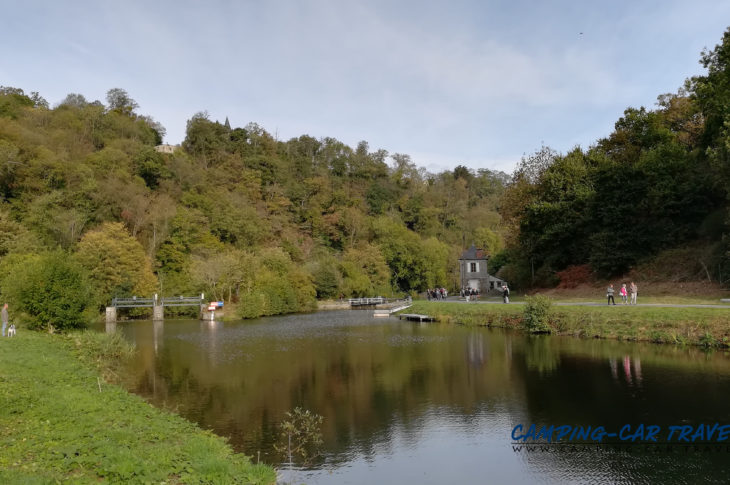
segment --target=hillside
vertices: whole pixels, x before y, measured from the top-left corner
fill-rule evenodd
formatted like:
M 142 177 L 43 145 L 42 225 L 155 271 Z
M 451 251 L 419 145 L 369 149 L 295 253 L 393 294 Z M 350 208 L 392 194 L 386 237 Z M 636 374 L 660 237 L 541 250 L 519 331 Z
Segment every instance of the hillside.
M 727 210 L 730 187 L 730 29 L 715 48 L 702 53 L 700 61 L 707 73 L 691 77 L 677 93 L 659 95 L 656 109 L 628 108 L 616 123 L 614 131 L 591 146 L 560 154 L 546 146 L 523 159 L 513 175 L 461 166 L 434 175 L 417 166 L 408 155 L 371 149 L 364 140 L 352 148 L 333 138 L 318 139 L 305 135 L 282 142 L 253 122 L 241 128 L 211 120 L 205 112 L 190 117 L 183 145 L 163 154 L 155 148 L 164 140 L 164 128 L 152 118 L 138 113 L 139 105 L 121 88 L 110 89 L 105 104 L 72 92 L 52 109 L 39 93 L 26 94 L 21 88 L 0 87 L 0 271 L 2 296 L 34 326 L 81 326 L 115 296 L 199 294 L 236 303 L 240 318 L 312 310 L 317 298 L 403 294 L 443 285 L 452 291 L 458 287 L 458 255 L 472 242 L 492 256 L 488 266 L 518 290 L 562 285 L 570 268 L 584 267 L 596 282 L 635 277 L 644 283 L 707 281 L 720 287 L 730 281 Z
M 651 261 L 664 251 L 677 249 L 668 256 L 676 271 L 696 280 L 710 279 L 724 286 L 730 279 L 730 260 L 728 256 L 728 199 L 730 184 L 730 32 L 728 28 L 718 46 L 701 54 L 700 61 L 707 73 L 692 77 L 675 93 L 659 95 L 655 109 L 629 107 L 616 123 L 614 131 L 587 148 L 577 147 L 565 155 L 546 147 L 523 159 L 503 197 L 501 211 L 507 232 L 507 249 L 499 258 L 502 277 L 521 286 L 554 286 L 560 282 L 559 274 L 572 266 L 587 265 L 599 279 L 620 277 Z
M 352 148 L 332 138 L 316 139 L 305 135 L 286 141 L 277 140 L 254 122 L 240 128 L 210 120 L 204 112 L 188 120 L 185 143 L 170 154 L 156 151 L 165 130 L 150 117 L 137 114 L 138 104 L 122 89 L 110 89 L 106 103 L 87 101 L 82 94 L 72 94 L 52 109 L 38 93 L 25 94 L 20 88 L 0 88 L 0 158 L 6 160 L 0 178 L 2 239 L 0 243 L 0 263 L 9 277 L 1 290 L 14 306 L 36 316 L 40 314 L 32 288 L 50 271 L 63 287 L 65 275 L 74 273 L 89 286 L 78 289 L 76 299 L 85 298 L 92 304 L 73 307 L 79 313 L 100 308 L 114 296 L 158 293 L 167 295 L 207 293 L 210 297 L 239 303 L 240 316 L 249 317 L 313 309 L 315 297 L 391 295 L 438 286 L 455 287 L 456 260 L 465 243 L 473 241 L 495 253 L 501 248 L 499 200 L 508 177 L 503 173 L 460 167 L 435 175 L 418 168 L 408 155 L 370 149 L 365 141 Z M 63 325 L 59 315 L 43 318 Z M 58 296 L 50 288 L 44 299 Z

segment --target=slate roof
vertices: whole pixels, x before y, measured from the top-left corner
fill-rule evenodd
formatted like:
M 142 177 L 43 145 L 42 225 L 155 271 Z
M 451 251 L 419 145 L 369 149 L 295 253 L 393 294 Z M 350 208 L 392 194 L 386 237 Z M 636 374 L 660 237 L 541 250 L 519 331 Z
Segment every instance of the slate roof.
M 471 247 L 464 251 L 459 259 L 466 260 L 484 260 L 488 259 L 487 254 L 481 249 L 476 248 L 474 244 L 472 244 Z

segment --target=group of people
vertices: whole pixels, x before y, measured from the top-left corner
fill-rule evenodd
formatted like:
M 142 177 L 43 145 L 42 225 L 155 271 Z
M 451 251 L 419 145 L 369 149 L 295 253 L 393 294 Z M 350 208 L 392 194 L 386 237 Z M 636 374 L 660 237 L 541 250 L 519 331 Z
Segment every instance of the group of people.
M 637 304 L 638 286 L 632 281 L 627 289 L 627 283 L 622 283 L 619 293 L 622 299 L 622 304 Z M 616 305 L 614 297 L 615 290 L 613 284 L 609 284 L 606 294 L 607 298 L 607 305 L 612 305 L 610 304 Z
M 466 288 L 461 288 L 460 292 L 460 296 L 466 300 L 467 302 L 471 300 L 473 301 L 477 301 L 479 296 L 479 292 L 477 289 L 469 287 L 464 287 Z
M 444 288 L 436 288 L 434 289 L 428 289 L 427 292 L 427 296 L 429 301 L 432 300 L 440 300 L 445 299 L 448 295 L 448 291 Z

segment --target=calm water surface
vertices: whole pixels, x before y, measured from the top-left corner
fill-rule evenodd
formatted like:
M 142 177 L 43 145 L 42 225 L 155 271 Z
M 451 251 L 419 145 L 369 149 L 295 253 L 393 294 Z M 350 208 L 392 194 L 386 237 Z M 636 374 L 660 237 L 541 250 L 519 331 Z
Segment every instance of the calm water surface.
M 619 431 L 623 425 L 654 424 L 662 426 L 710 423 L 730 424 L 730 357 L 723 353 L 705 353 L 695 349 L 554 337 L 532 337 L 501 331 L 447 325 L 408 323 L 392 319 L 375 319 L 369 311 L 342 311 L 270 318 L 243 322 L 139 321 L 117 325 L 138 348 L 139 354 L 128 370 L 129 388 L 158 406 L 168 408 L 229 439 L 237 450 L 280 467 L 283 480 L 310 484 L 413 483 L 730 483 L 730 445 L 693 449 L 676 446 L 670 450 L 651 446 L 549 447 L 529 451 L 512 446 L 511 431 L 516 424 L 604 426 L 608 431 Z M 278 438 L 277 426 L 296 405 L 323 415 L 324 456 L 308 469 L 289 467 L 273 448 Z

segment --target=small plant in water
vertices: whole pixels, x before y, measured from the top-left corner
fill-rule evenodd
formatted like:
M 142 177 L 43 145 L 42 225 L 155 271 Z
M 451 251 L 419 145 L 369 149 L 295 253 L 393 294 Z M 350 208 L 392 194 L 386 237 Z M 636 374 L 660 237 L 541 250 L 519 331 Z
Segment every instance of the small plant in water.
M 321 425 L 324 418 L 320 415 L 297 407 L 292 411 L 286 413 L 287 418 L 279 425 L 280 431 L 279 443 L 273 446 L 277 451 L 287 457 L 290 464 L 294 462 L 294 458 L 300 459 L 302 465 L 309 465 L 319 454 L 319 449 L 323 442 L 321 431 Z

